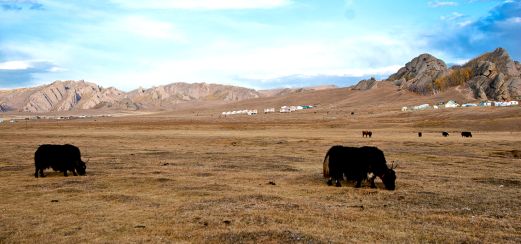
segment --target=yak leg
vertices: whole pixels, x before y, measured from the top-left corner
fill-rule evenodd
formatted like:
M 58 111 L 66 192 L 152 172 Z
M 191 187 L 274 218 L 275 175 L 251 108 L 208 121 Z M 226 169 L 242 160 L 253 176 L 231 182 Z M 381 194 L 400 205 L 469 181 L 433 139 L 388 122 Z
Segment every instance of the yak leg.
M 336 179 L 336 183 L 335 186 L 337 187 L 341 187 L 341 183 L 340 180 Z
M 360 188 L 361 186 L 361 184 L 362 180 L 358 179 L 356 181 L 355 188 Z
M 39 173 L 40 177 L 45 177 L 44 173 L 43 172 L 43 168 L 41 168 L 40 170 L 39 168 Z
M 362 177 L 359 175 L 357 175 L 355 181 L 356 181 L 355 188 L 360 188 L 361 186 L 362 180 L 363 182 L 364 177 Z
M 328 182 L 327 180 L 327 185 L 329 186 L 333 185 L 332 178 L 329 178 Z
M 370 183 L 370 187 L 373 188 L 377 188 L 374 181 L 376 177 L 376 175 L 374 175 L 370 178 L 369 179 Z
M 67 171 L 68 170 L 64 170 L 64 176 L 67 177 L 68 176 Z
M 343 177 L 342 178 L 342 174 L 341 172 L 339 176 L 338 173 L 332 176 L 334 177 L 332 177 L 335 181 L 335 186 L 337 187 L 341 187 L 341 182 L 339 181 L 341 181 Z
M 72 170 L 71 170 L 74 176 L 78 176 L 78 174 L 77 174 L 75 169 L 74 169 Z

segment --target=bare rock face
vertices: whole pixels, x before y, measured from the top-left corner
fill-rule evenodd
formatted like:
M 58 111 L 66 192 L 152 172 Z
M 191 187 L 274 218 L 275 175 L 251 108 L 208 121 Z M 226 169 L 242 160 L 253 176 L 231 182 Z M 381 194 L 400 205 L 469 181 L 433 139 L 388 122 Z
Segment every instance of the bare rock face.
M 445 75 L 448 71 L 447 65 L 441 60 L 436 58 L 429 54 L 422 54 L 408 63 L 394 74 L 390 76 L 387 80 L 392 82 L 400 86 L 400 88 L 423 94 L 432 93 L 434 80 L 441 76 Z
M 125 98 L 126 94 L 114 88 L 107 88 L 107 89 L 100 87 L 95 84 L 82 81 L 56 81 L 51 84 L 35 88 L 33 92 L 26 97 L 23 106 L 21 106 L 20 110 L 30 112 L 69 111 L 75 109 L 89 109 L 97 107 L 110 106 L 118 105 L 120 100 Z
M 473 92 L 475 97 L 484 100 L 498 100 L 521 99 L 521 63 L 512 60 L 506 50 L 502 48 L 497 48 L 496 50 L 482 55 L 471 60 L 463 66 L 458 66 L 448 69 L 444 62 L 428 54 L 423 54 L 408 63 L 396 73 L 390 76 L 387 80 L 402 89 L 406 89 L 421 94 L 428 94 L 442 88 L 440 88 L 440 83 L 445 82 L 441 87 L 463 85 L 470 87 Z M 356 85 L 362 88 L 366 87 L 371 83 L 367 81 L 363 81 Z M 436 81 L 441 81 L 437 85 Z
M 376 88 L 378 84 L 381 81 L 377 81 L 374 77 L 369 78 L 371 79 L 363 80 L 359 81 L 357 85 L 356 85 L 351 89 L 358 90 L 368 90 L 374 88 Z
M 145 107 L 158 107 L 192 101 L 237 101 L 254 98 L 258 98 L 262 95 L 255 90 L 241 87 L 214 84 L 200 83 L 191 84 L 187 83 L 175 83 L 167 85 L 147 89 L 142 89 L 142 88 L 132 91 L 128 95 L 131 100 Z
M 481 99 L 502 100 L 517 99 L 521 98 L 521 68 L 518 62 L 513 61 L 504 48 L 498 48 L 492 52 L 486 53 L 468 62 L 464 67 L 472 68 L 473 76 L 467 83 L 474 91 L 476 97 Z
M 5 103 L 0 103 L 0 112 L 6 112 L 11 110 L 9 106 Z

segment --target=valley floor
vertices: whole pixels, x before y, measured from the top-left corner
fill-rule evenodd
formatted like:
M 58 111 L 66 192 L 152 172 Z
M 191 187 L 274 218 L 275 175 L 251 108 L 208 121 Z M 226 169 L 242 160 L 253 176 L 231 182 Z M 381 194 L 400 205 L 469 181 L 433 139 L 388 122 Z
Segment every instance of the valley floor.
M 358 112 L 352 117 L 349 111 L 330 113 L 319 110 L 285 116 L 275 115 L 260 115 L 255 120 L 249 117 L 221 118 L 214 116 L 184 116 L 151 115 L 64 121 L 33 121 L 0 125 L 0 243 L 69 242 L 181 242 L 208 243 L 267 242 L 339 243 L 366 242 L 466 242 L 521 243 L 521 136 L 519 108 L 499 111 L 475 110 L 463 114 L 459 111 L 404 113 L 395 112 L 367 113 Z M 322 176 L 322 162 L 329 147 L 338 144 L 354 146 L 373 145 L 383 150 L 388 162 L 397 162 L 397 190 L 388 192 L 377 179 L 378 190 L 366 186 L 356 190 L 351 182 L 343 182 L 343 187 L 328 187 Z M 34 178 L 34 150 L 43 143 L 72 143 L 81 149 L 83 159 L 88 160 L 86 176 L 68 176 L 46 169 L 47 178 Z M 373 130 L 373 138 L 362 138 L 361 129 Z M 471 129 L 473 138 L 463 138 L 456 133 Z M 443 129 L 452 133 L 449 137 L 441 137 Z M 416 136 L 419 131 L 423 131 L 423 137 Z

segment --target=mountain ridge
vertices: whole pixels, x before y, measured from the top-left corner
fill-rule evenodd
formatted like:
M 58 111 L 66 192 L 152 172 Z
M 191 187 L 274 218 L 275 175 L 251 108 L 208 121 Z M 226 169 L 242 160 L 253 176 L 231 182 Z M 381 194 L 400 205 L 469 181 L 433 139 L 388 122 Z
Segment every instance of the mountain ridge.
M 52 83 L 35 87 L 6 90 L 0 90 L 0 113 L 9 111 L 38 113 L 97 109 L 134 110 L 169 110 L 184 105 L 197 102 L 199 106 L 231 103 L 245 100 L 294 95 L 303 95 L 324 90 L 338 88 L 331 85 L 297 88 L 285 88 L 266 90 L 258 90 L 236 86 L 206 83 L 185 83 L 181 82 L 147 88 L 140 88 L 127 92 L 122 91 L 112 87 L 104 88 L 92 82 L 67 80 L 69 81 L 56 81 Z M 350 90 L 360 91 L 369 90 L 381 87 L 394 87 L 396 91 L 407 91 L 413 94 L 425 95 L 434 94 L 446 91 L 453 87 L 461 87 L 475 100 L 506 100 L 516 98 L 521 98 L 521 63 L 512 60 L 506 50 L 499 48 L 481 55 L 469 61 L 463 65 L 456 65 L 449 68 L 443 61 L 429 54 L 422 54 L 414 58 L 385 80 L 378 80 L 374 78 L 359 81 L 356 85 L 349 87 Z

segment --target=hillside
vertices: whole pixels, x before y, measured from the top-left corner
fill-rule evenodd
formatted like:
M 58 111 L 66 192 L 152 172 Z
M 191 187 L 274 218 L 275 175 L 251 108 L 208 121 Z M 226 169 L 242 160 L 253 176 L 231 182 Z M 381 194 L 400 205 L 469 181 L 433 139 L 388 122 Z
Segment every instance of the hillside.
M 132 91 L 127 94 L 131 100 L 142 108 L 167 108 L 180 103 L 195 101 L 218 101 L 229 102 L 261 97 L 262 95 L 258 92 L 252 89 L 240 87 L 225 85 L 201 83 L 187 84 L 189 83 L 174 83 L 172 84 L 155 87 L 148 89 L 138 89 Z
M 521 65 L 518 61 L 513 61 L 506 50 L 502 48 L 497 49 L 479 56 L 471 60 L 462 66 L 454 66 L 450 68 L 441 60 L 429 54 L 423 54 L 415 58 L 409 62 L 396 73 L 391 75 L 386 80 L 378 81 L 373 79 L 360 81 L 354 88 L 361 90 L 371 89 L 379 84 L 383 82 L 392 84 L 402 89 L 425 95 L 438 93 L 454 87 L 459 87 L 463 89 L 470 88 L 472 95 L 475 99 L 486 100 L 500 100 L 521 99 Z

